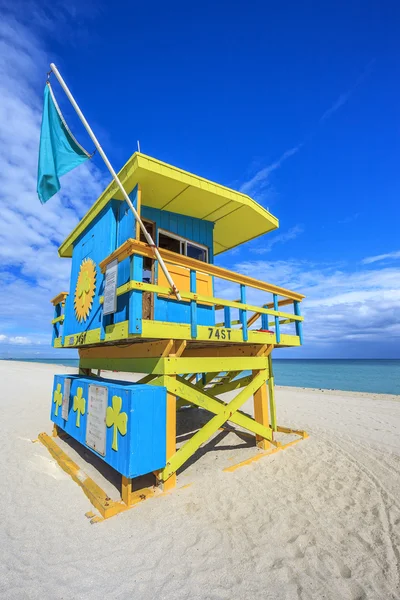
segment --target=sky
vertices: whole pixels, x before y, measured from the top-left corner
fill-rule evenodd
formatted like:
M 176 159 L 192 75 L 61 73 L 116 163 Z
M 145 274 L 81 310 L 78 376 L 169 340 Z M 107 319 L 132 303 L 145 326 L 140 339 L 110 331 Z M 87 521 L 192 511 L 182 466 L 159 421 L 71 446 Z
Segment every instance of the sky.
M 278 358 L 400 358 L 400 85 L 400 5 L 392 1 L 277 2 L 150 2 L 38 2 L 0 1 L 0 357 L 72 357 L 73 352 L 51 349 L 52 297 L 69 286 L 70 260 L 59 258 L 56 249 L 110 181 L 98 155 L 63 178 L 61 192 L 42 207 L 36 195 L 37 160 L 44 84 L 50 61 L 56 63 L 116 169 L 120 169 L 139 144 L 144 153 L 250 195 L 280 219 L 279 230 L 217 257 L 216 264 L 304 293 L 304 346 L 279 351 Z M 76 137 L 90 151 L 94 148 L 56 82 L 53 87 L 65 117 Z

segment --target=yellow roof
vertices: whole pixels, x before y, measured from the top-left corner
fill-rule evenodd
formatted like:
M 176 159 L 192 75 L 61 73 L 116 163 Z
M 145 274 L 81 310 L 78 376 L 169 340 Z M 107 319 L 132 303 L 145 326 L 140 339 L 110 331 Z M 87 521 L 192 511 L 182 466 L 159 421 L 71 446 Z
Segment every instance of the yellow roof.
M 212 182 L 143 154 L 136 151 L 121 170 L 118 176 L 129 194 L 136 184 L 140 184 L 142 191 L 142 205 L 169 211 L 214 222 L 214 254 L 218 254 L 275 229 L 279 226 L 278 219 L 253 200 L 249 196 Z M 60 247 L 59 254 L 64 257 L 71 257 L 74 242 L 109 201 L 114 198 L 122 200 L 122 195 L 114 181 L 112 181 Z

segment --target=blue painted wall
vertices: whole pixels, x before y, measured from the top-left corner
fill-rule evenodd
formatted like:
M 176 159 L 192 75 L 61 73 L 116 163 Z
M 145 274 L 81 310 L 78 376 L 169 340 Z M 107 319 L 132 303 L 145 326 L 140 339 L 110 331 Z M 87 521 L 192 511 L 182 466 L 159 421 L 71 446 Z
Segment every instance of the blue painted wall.
M 82 332 L 100 327 L 101 308 L 99 302 L 99 298 L 103 293 L 104 277 L 99 269 L 98 264 L 116 248 L 116 211 L 119 201 L 111 201 L 99 214 L 77 240 L 74 246 L 72 261 L 70 289 L 65 309 L 64 336 Z M 96 263 L 96 290 L 92 308 L 87 319 L 81 323 L 77 320 L 74 309 L 74 297 L 80 266 L 84 258 L 90 258 Z
M 207 246 L 209 251 L 209 261 L 212 265 L 214 261 L 213 250 L 213 233 L 214 223 L 207 221 L 167 211 L 163 211 L 158 209 L 142 206 L 141 211 L 142 217 L 155 222 L 158 234 L 158 228 L 164 229 L 171 232 L 193 241 Z
M 109 380 L 95 377 L 87 378 L 74 375 L 55 375 L 54 380 L 50 419 L 58 426 L 109 465 L 126 477 L 131 478 L 146 474 L 165 467 L 166 461 L 166 388 L 129 382 Z M 88 399 L 89 385 L 105 386 L 108 391 L 108 406 L 112 407 L 112 396 L 119 396 L 122 400 L 121 412 L 127 413 L 127 433 L 123 436 L 119 431 L 117 435 L 117 450 L 112 448 L 113 436 L 113 426 L 106 426 L 106 448 L 105 457 L 86 445 L 86 432 L 89 403 Z M 63 394 L 64 390 L 64 383 L 67 378 L 71 378 L 71 387 L 68 402 L 68 419 L 64 420 L 62 416 L 62 406 L 57 406 L 54 400 L 54 393 L 58 388 Z M 84 413 L 79 415 L 79 424 L 77 418 L 77 411 L 74 411 L 74 398 L 78 393 L 78 388 L 82 389 L 81 395 L 85 401 Z
M 76 241 L 73 252 L 71 275 L 70 292 L 66 303 L 63 335 L 66 336 L 101 327 L 101 306 L 98 298 L 103 295 L 104 277 L 97 266 L 101 261 L 129 238 L 135 237 L 136 226 L 133 214 L 125 202 L 113 200 L 103 210 Z M 209 252 L 209 261 L 213 264 L 213 223 L 174 213 L 142 206 L 142 217 L 156 223 L 156 240 L 159 228 L 161 228 L 206 246 Z M 96 290 L 92 309 L 86 321 L 79 323 L 76 317 L 73 304 L 77 279 L 81 263 L 86 258 L 91 258 L 97 265 Z M 154 297 L 154 319 L 166 322 L 190 323 L 190 304 L 162 298 Z M 105 317 L 103 326 L 128 320 L 129 294 L 125 294 L 117 298 L 117 310 L 115 314 Z M 200 325 L 215 325 L 214 308 L 207 306 L 198 306 L 196 322 Z M 125 284 L 131 278 L 131 267 L 129 257 L 118 265 L 118 286 Z M 137 209 L 137 186 L 129 195 L 133 204 Z M 135 272 L 142 272 L 142 257 L 136 257 Z M 140 291 L 135 293 L 139 302 Z M 142 277 L 134 275 L 138 280 Z
M 116 247 L 118 247 L 130 238 L 135 238 L 136 234 L 136 225 L 134 216 L 126 202 L 117 201 L 116 215 L 117 221 L 117 238 Z M 129 295 L 125 294 L 117 298 L 117 312 L 110 319 L 114 324 L 128 320 L 128 311 Z M 129 258 L 118 264 L 118 281 L 117 285 L 120 286 L 126 283 L 130 280 L 130 261 Z M 128 196 L 137 210 L 137 185 Z

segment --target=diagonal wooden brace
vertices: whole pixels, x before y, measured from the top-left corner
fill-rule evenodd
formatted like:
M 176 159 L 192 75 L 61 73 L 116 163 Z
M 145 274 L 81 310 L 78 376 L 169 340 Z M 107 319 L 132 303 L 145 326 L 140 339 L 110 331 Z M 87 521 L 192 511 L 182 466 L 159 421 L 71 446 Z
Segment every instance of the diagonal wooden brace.
M 178 376 L 174 381 L 171 377 L 164 383 L 170 391 L 189 402 L 207 410 L 212 413 L 217 414 L 221 412 L 221 406 L 225 407 L 230 405 L 220 399 L 213 396 L 208 392 L 204 390 L 199 390 L 197 387 Z M 248 415 L 240 411 L 236 411 L 228 420 L 245 429 L 263 437 L 268 440 L 272 440 L 272 429 L 257 422 Z M 253 377 L 249 376 L 247 384 L 251 383 Z
M 195 452 L 207 440 L 228 420 L 264 437 L 268 440 L 272 440 L 272 430 L 258 423 L 243 413 L 238 413 L 238 409 L 244 404 L 249 397 L 265 383 L 269 375 L 269 370 L 265 369 L 257 372 L 252 378 L 249 384 L 228 404 L 216 399 L 195 387 L 182 378 L 173 379 L 168 376 L 163 376 L 152 382 L 152 385 L 164 385 L 168 391 L 216 414 L 213 418 L 207 423 L 170 458 L 166 466 L 160 474 L 160 478 L 165 481 L 183 465 Z

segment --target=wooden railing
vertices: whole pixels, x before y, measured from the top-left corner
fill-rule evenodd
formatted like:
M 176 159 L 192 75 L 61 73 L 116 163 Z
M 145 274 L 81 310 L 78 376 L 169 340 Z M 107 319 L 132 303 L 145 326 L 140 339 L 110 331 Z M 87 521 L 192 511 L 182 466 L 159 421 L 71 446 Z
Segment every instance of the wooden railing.
M 65 303 L 68 296 L 68 292 L 62 292 L 55 297 L 51 301 L 54 307 L 54 317 L 51 322 L 53 326 L 52 339 L 52 345 L 54 345 L 54 340 L 61 336 L 62 326 L 64 322 L 65 318 Z
M 263 282 L 254 278 L 163 249 L 159 249 L 161 255 L 166 264 L 183 266 L 191 272 L 188 278 L 189 290 L 179 289 L 183 301 L 190 302 L 190 312 L 191 338 L 197 338 L 197 304 L 213 305 L 216 310 L 224 310 L 224 319 L 215 326 L 230 329 L 236 325 L 240 325 L 244 341 L 248 341 L 248 330 L 261 317 L 261 331 L 267 331 L 273 326 L 277 344 L 281 341 L 280 325 L 294 323 L 297 335 L 302 343 L 302 324 L 303 318 L 300 312 L 300 303 L 303 299 L 304 295 L 272 284 Z M 240 285 L 240 300 L 230 300 L 196 293 L 197 272 Z M 146 257 L 154 259 L 154 254 L 150 246 L 133 239 L 129 239 L 100 263 L 100 269 L 104 273 L 108 264 L 116 259 L 119 263 L 128 258 L 132 261 L 131 274 L 141 270 L 134 266 L 134 257 Z M 134 294 L 138 292 L 148 292 L 175 298 L 170 288 L 132 279 L 117 289 L 117 296 L 130 293 L 130 308 L 134 308 Z M 272 293 L 272 302 L 259 306 L 248 304 L 246 300 L 246 293 L 248 287 L 264 292 Z M 129 313 L 129 333 L 139 333 L 137 324 L 135 328 L 133 316 Z M 280 307 L 293 305 L 294 313 L 280 312 Z M 239 320 L 235 321 L 231 319 L 231 310 L 236 308 L 239 312 Z M 273 321 L 269 322 L 269 317 L 273 317 Z M 249 312 L 254 314 L 248 317 Z

